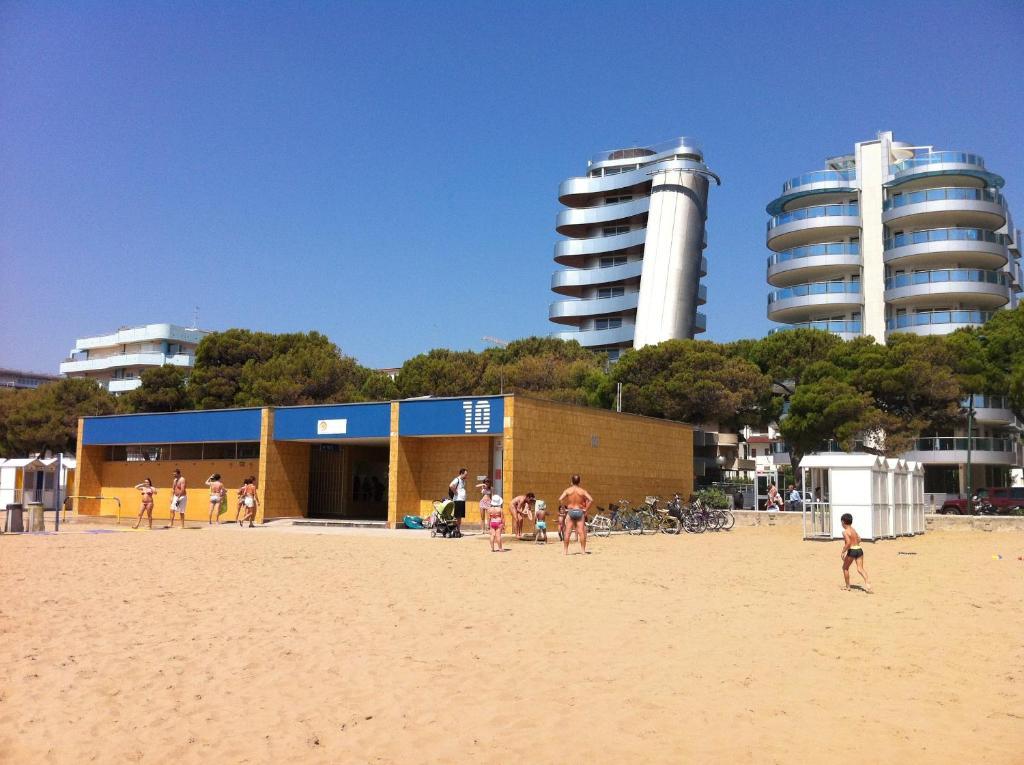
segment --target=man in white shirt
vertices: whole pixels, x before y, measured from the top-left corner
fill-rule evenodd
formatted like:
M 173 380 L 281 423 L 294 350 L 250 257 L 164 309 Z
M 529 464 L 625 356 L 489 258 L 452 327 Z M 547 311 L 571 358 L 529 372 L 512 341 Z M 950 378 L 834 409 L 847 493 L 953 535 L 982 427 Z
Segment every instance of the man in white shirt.
M 461 536 L 461 524 L 466 515 L 466 478 L 468 474 L 468 469 L 464 467 L 459 470 L 458 474 L 450 483 L 449 488 L 454 504 L 454 513 L 456 526 Z
M 794 485 L 790 485 L 789 502 L 788 510 L 795 512 L 801 509 L 802 498 L 800 493 Z

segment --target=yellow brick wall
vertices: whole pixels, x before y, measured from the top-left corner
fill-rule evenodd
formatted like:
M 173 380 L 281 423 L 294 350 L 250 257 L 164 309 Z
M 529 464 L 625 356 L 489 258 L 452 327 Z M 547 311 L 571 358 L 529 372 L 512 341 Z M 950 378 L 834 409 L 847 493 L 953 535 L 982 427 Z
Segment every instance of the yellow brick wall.
M 572 472 L 582 474 L 582 484 L 594 497 L 596 504 L 605 507 L 611 502 L 624 498 L 638 504 L 647 495 L 670 497 L 672 493 L 689 494 L 693 485 L 693 429 L 687 425 L 638 416 L 577 407 L 517 396 L 511 406 L 506 401 L 506 414 L 512 418 L 507 431 L 505 461 L 507 498 L 530 491 L 546 502 L 557 519 L 557 498 L 569 484 Z
M 221 520 L 234 520 L 237 504 L 237 491 L 246 477 L 257 475 L 258 460 L 163 460 L 142 462 L 110 461 L 102 463 L 102 496 L 120 498 L 122 518 L 137 516 L 141 504 L 139 491 L 133 488 L 149 477 L 157 491 L 154 502 L 153 519 L 170 519 L 171 483 L 175 468 L 180 468 L 186 481 L 186 520 L 207 522 L 209 515 L 209 489 L 204 482 L 214 473 L 219 473 L 228 489 L 224 507 L 228 511 L 220 516 Z M 116 509 L 114 503 L 104 501 L 102 515 L 112 515 Z M 86 447 L 101 449 L 106 453 L 109 447 Z
M 428 516 L 433 510 L 433 501 L 447 497 L 447 487 L 462 466 L 468 468 L 466 520 L 471 525 L 479 525 L 479 491 L 474 488 L 477 476 L 489 474 L 491 441 L 488 436 L 393 438 L 389 497 L 395 500 L 389 506 L 389 521 L 399 525 L 404 515 Z
M 309 495 L 310 445 L 305 443 L 276 441 L 272 439 L 274 411 L 266 408 L 262 412 L 261 435 L 261 456 L 258 481 L 260 506 L 257 516 L 257 522 L 262 522 L 264 518 L 301 517 L 307 514 Z
M 109 448 L 100 446 L 84 446 L 82 440 L 84 425 L 83 418 L 78 419 L 78 435 L 76 451 L 76 468 L 72 494 L 79 496 L 99 496 L 102 484 L 102 467 Z M 100 502 L 96 500 L 75 500 L 75 505 L 77 512 L 87 515 L 97 515 L 101 514 Z

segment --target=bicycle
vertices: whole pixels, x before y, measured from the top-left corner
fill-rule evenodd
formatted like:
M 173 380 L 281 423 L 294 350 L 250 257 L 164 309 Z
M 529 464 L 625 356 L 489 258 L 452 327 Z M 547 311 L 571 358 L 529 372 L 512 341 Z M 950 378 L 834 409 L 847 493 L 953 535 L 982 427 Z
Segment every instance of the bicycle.
M 645 500 L 644 509 L 640 511 L 642 518 L 642 530 L 648 530 L 654 533 L 660 532 L 666 534 L 678 535 L 681 529 L 681 521 L 669 512 L 669 508 L 662 509 L 658 507 L 660 499 L 654 496 L 648 496 Z

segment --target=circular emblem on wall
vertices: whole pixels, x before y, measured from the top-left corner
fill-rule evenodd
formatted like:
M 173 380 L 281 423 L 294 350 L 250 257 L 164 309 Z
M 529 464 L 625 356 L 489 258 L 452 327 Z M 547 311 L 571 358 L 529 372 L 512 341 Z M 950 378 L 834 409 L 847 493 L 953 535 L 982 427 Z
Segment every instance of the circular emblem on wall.
M 325 421 L 320 421 L 319 424 L 319 431 L 324 432 L 327 430 L 327 422 Z

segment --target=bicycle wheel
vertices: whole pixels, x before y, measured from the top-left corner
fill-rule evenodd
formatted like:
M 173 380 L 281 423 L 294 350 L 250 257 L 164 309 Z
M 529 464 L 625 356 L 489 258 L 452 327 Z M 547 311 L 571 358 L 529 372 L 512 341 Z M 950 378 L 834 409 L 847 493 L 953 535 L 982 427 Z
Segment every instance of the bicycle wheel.
M 731 530 L 735 524 L 735 518 L 734 514 L 730 511 L 726 510 L 724 513 L 726 521 L 725 525 L 723 527 L 724 530 Z
M 663 533 L 673 535 L 679 535 L 681 528 L 680 520 L 667 514 L 661 518 L 660 527 L 660 531 Z
M 684 527 L 687 532 L 697 534 L 705 532 L 706 525 L 702 516 L 695 513 L 687 513 L 684 518 Z
M 623 528 L 631 535 L 642 535 L 643 531 L 643 523 L 638 513 L 632 512 L 623 517 L 622 522 Z
M 709 521 L 709 527 L 711 527 L 713 531 L 721 531 L 725 522 L 725 517 L 723 511 L 717 510 L 711 514 Z

